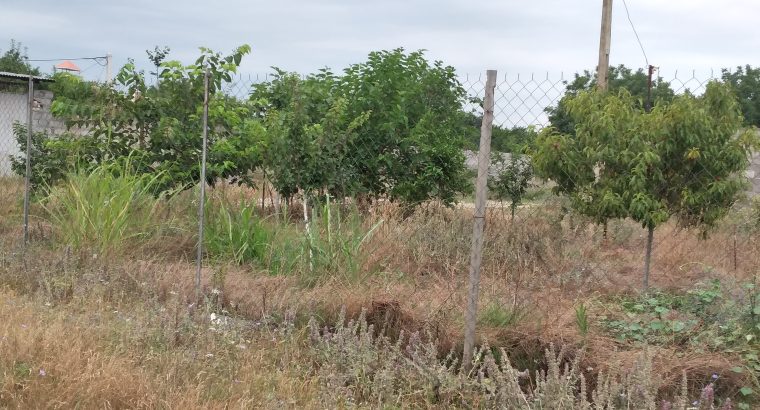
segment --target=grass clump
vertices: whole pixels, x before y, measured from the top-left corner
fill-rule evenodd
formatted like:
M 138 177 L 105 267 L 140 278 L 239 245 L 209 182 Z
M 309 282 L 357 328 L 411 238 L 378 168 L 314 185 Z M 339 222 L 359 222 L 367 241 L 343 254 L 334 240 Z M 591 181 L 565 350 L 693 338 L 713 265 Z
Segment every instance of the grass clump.
M 382 220 L 377 221 L 368 226 L 364 221 L 358 210 L 352 208 L 347 212 L 342 212 L 340 206 L 332 205 L 328 200 L 324 205 L 320 206 L 317 211 L 308 231 L 304 230 L 303 254 L 301 259 L 305 262 L 303 269 L 307 284 L 315 284 L 321 279 L 328 277 L 338 277 L 344 280 L 355 281 L 360 278 L 363 266 L 366 261 L 365 245 L 372 237 L 377 228 L 382 224 Z
M 255 204 L 242 202 L 235 208 L 223 200 L 216 204 L 210 201 L 206 204 L 207 214 L 207 220 L 205 238 L 206 251 L 211 255 L 229 259 L 240 265 L 253 262 L 265 264 L 274 235 L 271 229 L 257 213 Z
M 64 183 L 50 188 L 48 196 L 44 200 L 44 207 L 55 228 L 60 242 L 76 249 L 88 248 L 100 254 L 107 254 L 124 247 L 131 241 L 148 238 L 155 227 L 155 216 L 161 201 L 153 195 L 153 188 L 159 177 L 133 173 L 128 162 L 119 168 L 113 165 L 103 165 L 87 172 L 80 171 L 69 176 Z

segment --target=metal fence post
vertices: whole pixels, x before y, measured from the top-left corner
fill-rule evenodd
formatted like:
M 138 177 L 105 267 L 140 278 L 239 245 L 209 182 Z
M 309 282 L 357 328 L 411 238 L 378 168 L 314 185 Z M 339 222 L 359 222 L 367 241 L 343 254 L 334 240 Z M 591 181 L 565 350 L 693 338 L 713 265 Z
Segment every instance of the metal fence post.
M 497 70 L 487 70 L 487 76 L 478 159 L 478 173 L 476 183 L 476 190 L 471 257 L 469 275 L 469 282 L 468 301 L 465 318 L 465 330 L 463 360 L 463 364 L 466 370 L 470 370 L 472 366 L 477 318 L 477 304 L 479 292 L 480 276 L 480 270 L 482 258 L 483 234 L 485 221 L 487 194 L 487 181 L 489 172 L 490 160 L 491 138 L 494 113 L 494 95 Z
M 203 252 L 204 230 L 204 218 L 206 175 L 207 147 L 208 131 L 208 116 L 209 94 L 209 73 L 207 68 L 204 72 L 204 88 L 203 109 L 202 152 L 199 187 L 200 191 L 198 213 L 199 217 L 196 270 L 196 274 L 195 283 L 197 300 L 200 300 L 201 292 L 201 276 Z
M 31 185 L 31 176 L 32 172 L 31 167 L 31 153 L 33 129 L 33 114 L 34 92 L 34 87 L 33 76 L 29 74 L 28 81 L 28 101 L 27 108 L 28 112 L 27 125 L 26 155 L 25 162 L 25 179 L 23 213 L 23 242 L 25 248 L 29 241 L 29 216 Z

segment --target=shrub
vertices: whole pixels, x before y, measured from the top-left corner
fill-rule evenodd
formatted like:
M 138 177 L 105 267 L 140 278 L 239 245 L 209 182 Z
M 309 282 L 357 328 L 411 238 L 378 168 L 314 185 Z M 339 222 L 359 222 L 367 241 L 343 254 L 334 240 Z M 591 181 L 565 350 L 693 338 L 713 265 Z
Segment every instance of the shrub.
M 657 397 L 662 382 L 652 369 L 651 356 L 645 353 L 639 356 L 635 365 L 624 369 L 612 363 L 607 371 L 597 375 L 595 388 L 590 391 L 581 364 L 582 352 L 572 356 L 564 349 L 557 350 L 552 344 L 545 351 L 546 367 L 534 374 L 516 368 L 510 363 L 508 352 L 501 348 L 497 354 L 486 344 L 477 350 L 473 360 L 473 369 L 468 373 L 463 372 L 457 356 L 452 351 L 442 359 L 435 343 L 427 333 L 401 334 L 397 340 L 392 340 L 367 323 L 364 311 L 358 318 L 347 321 L 343 310 L 333 328 L 321 328 L 313 318 L 308 324 L 310 353 L 318 366 L 317 375 L 325 387 L 325 402 L 334 407 L 365 404 L 382 408 L 399 406 L 412 407 L 510 409 L 686 409 L 690 403 L 686 377 L 684 376 L 680 394 L 673 398 Z M 716 404 L 715 379 L 701 391 L 695 409 L 732 409 L 729 399 L 720 407 Z
M 506 199 L 510 200 L 510 205 L 511 217 L 514 218 L 517 207 L 523 200 L 531 183 L 533 176 L 533 168 L 529 157 L 512 153 L 507 160 L 502 154 L 497 154 L 497 159 L 495 164 L 499 172 L 496 177 L 489 180 L 491 186 L 490 188 L 498 199 L 502 201 Z

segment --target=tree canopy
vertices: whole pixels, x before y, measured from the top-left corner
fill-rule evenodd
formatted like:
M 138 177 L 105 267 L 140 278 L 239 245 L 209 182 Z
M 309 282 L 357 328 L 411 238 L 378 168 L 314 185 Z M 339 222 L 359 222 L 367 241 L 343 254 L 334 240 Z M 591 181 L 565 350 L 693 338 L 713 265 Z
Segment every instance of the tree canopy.
M 669 102 L 659 101 L 650 113 L 645 112 L 638 99 L 624 88 L 616 92 L 582 91 L 566 99 L 564 105 L 570 120 L 575 125 L 573 135 L 550 126 L 539 135 L 535 164 L 537 173 L 556 182 L 555 191 L 568 196 L 576 210 L 601 222 L 614 218 L 632 218 L 649 230 L 649 246 L 647 256 L 651 255 L 651 239 L 655 228 L 674 216 L 682 227 L 699 227 L 705 235 L 727 212 L 744 192 L 747 182 L 743 172 L 748 167 L 750 151 L 758 144 L 756 133 L 748 130 L 740 132 L 743 125 L 740 107 L 729 85 L 711 81 L 703 95 L 698 97 L 688 94 L 676 96 Z M 649 266 L 647 262 L 645 270 L 648 276 Z
M 28 61 L 27 50 L 21 43 L 12 39 L 9 47 L 0 57 L 0 71 L 22 74 L 29 74 L 37 76 L 41 74 L 39 68 L 31 66 L 31 65 Z
M 745 121 L 746 125 L 760 126 L 760 68 L 753 68 L 750 64 L 743 67 L 739 66 L 735 70 L 723 69 L 722 74 L 723 81 L 732 85 L 737 95 Z
M 546 109 L 551 126 L 565 133 L 570 134 L 574 132 L 574 126 L 571 115 L 569 115 L 566 104 L 569 99 L 583 91 L 593 90 L 596 86 L 596 74 L 586 70 L 581 74 L 576 73 L 573 80 L 565 83 L 567 88 L 565 94 L 557 105 Z M 648 80 L 648 75 L 643 69 L 633 70 L 623 65 L 609 67 L 608 91 L 614 93 L 623 89 L 627 90 L 638 107 L 644 107 L 647 98 Z M 675 94 L 669 83 L 658 76 L 652 79 L 652 104 L 671 101 Z

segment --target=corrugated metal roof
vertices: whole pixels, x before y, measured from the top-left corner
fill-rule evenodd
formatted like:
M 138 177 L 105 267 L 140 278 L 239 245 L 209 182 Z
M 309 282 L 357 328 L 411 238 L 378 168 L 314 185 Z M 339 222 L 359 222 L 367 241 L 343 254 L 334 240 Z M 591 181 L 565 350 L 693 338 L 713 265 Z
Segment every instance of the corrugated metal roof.
M 12 73 L 8 72 L 4 72 L 0 71 L 0 78 L 6 78 L 20 80 L 28 80 L 29 76 L 30 75 L 24 74 Z M 38 82 L 53 82 L 54 80 L 45 77 L 37 76 L 32 76 L 33 81 Z

